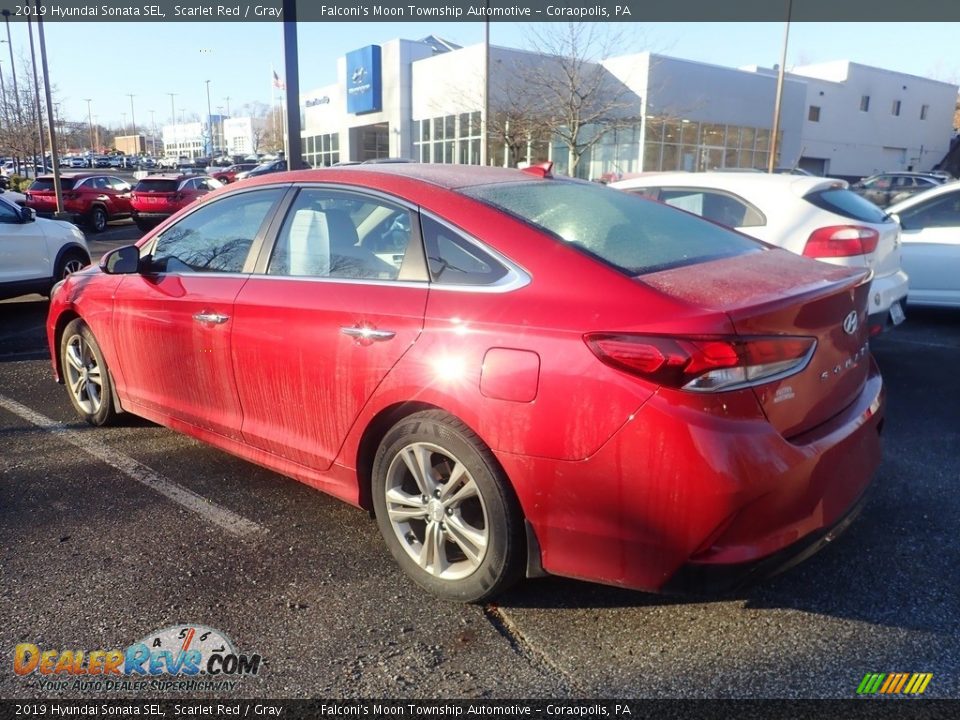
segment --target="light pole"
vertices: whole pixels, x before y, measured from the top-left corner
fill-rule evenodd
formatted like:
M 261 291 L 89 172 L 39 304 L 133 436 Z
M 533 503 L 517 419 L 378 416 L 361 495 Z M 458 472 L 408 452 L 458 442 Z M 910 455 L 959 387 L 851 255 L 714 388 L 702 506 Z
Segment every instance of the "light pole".
M 207 149 L 208 156 L 212 158 L 213 154 L 213 134 L 212 119 L 210 95 L 210 80 L 205 80 L 206 88 L 208 116 L 207 121 L 207 132 L 209 139 L 210 145 Z
M 126 114 L 125 112 L 121 112 L 122 121 L 121 128 L 121 133 L 126 134 Z
M 171 124 L 174 125 L 176 124 L 176 119 L 174 105 L 174 98 L 179 94 L 175 93 L 166 93 L 170 96 L 171 108 Z
M 15 109 L 15 116 L 18 123 L 21 123 L 20 100 L 17 85 L 16 70 L 12 47 L 12 43 L 9 20 L 11 13 L 9 9 L 4 9 L 0 14 L 4 15 L 6 26 L 8 50 L 9 50 L 11 69 L 12 74 Z M 15 155 L 15 163 L 17 167 L 17 171 L 19 174 L 19 155 Z
M 768 172 L 772 173 L 776 164 L 776 154 L 778 150 L 778 137 L 779 131 L 783 88 L 785 72 L 792 6 L 792 0 L 787 0 L 787 15 L 780 67 L 778 73 L 772 133 L 770 147 L 770 154 L 768 162 Z
M 45 144 L 43 136 L 43 123 L 41 110 L 40 90 L 35 51 L 32 25 L 30 16 L 28 14 L 27 19 L 27 23 L 35 97 L 36 122 L 38 135 L 40 155 L 40 163 L 45 172 L 46 155 L 45 150 Z M 37 10 L 36 14 L 39 18 L 39 9 L 38 4 L 39 0 L 34 0 L 34 6 Z M 34 172 L 36 176 L 36 164 L 34 161 Z
M 48 126 L 54 187 L 57 207 L 56 219 L 65 219 L 62 214 L 64 210 L 62 187 L 60 179 L 58 144 L 54 113 L 54 105 L 52 101 L 44 32 L 42 19 L 42 15 L 39 11 L 39 0 L 35 0 L 35 4 L 38 10 L 37 23 L 43 76 L 44 80 L 44 89 L 48 120 Z
M 217 106 L 219 119 L 218 136 L 218 142 L 217 144 L 220 150 L 218 157 L 223 154 L 223 106 Z
M 92 115 L 91 105 L 92 99 L 87 98 L 85 100 L 88 106 L 88 116 L 90 148 L 90 156 L 91 168 L 93 167 L 94 147 L 94 135 Z
M 155 110 L 149 110 L 151 118 L 151 140 L 152 154 L 155 158 L 156 154 L 156 135 L 155 114 Z
M 136 148 L 136 152 L 135 154 L 139 155 L 139 145 L 136 135 L 137 137 L 134 109 L 134 103 L 133 98 L 136 96 L 133 94 L 127 94 L 130 99 L 131 115 L 131 135 L 134 136 L 134 140 Z

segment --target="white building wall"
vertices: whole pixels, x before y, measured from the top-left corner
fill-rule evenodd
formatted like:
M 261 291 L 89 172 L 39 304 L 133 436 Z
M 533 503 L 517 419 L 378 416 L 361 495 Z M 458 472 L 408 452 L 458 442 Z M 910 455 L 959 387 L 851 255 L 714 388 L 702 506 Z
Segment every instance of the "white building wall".
M 238 117 L 234 118 L 226 118 L 223 122 L 223 140 L 226 147 L 226 152 L 231 155 L 247 155 L 256 152 L 254 140 L 253 121 L 251 117 Z
M 647 115 L 689 119 L 711 123 L 772 129 L 776 97 L 776 75 L 748 71 L 652 54 L 649 60 L 646 111 Z M 780 126 L 782 143 L 779 149 L 779 165 L 792 166 L 800 156 L 801 148 L 802 115 L 806 91 L 804 81 L 788 78 L 784 84 L 781 109 Z
M 346 98 L 346 57 L 337 58 L 337 83 L 301 94 L 301 107 L 311 100 L 326 98 L 330 101 L 304 108 L 304 120 L 303 137 L 335 133 L 339 136 L 340 160 L 359 159 L 358 149 L 350 147 L 351 129 L 382 123 L 389 123 L 389 151 L 391 157 L 412 157 L 411 96 L 412 79 L 411 64 L 420 59 L 432 56 L 433 52 L 429 45 L 416 41 L 395 39 L 381 44 L 381 86 L 382 96 L 381 111 L 356 115 L 348 114 Z
M 876 172 L 908 169 L 929 170 L 944 157 L 949 148 L 958 89 L 956 85 L 843 61 L 793 68 L 791 75 L 806 80 L 808 91 L 802 118 L 801 142 L 804 156 L 830 158 L 828 173 L 835 176 L 862 177 Z M 819 123 L 809 120 L 810 105 L 820 107 Z M 862 96 L 869 96 L 869 109 L 865 112 L 860 109 Z M 892 112 L 894 101 L 900 101 L 900 115 Z M 921 107 L 928 105 L 926 119 L 921 120 Z

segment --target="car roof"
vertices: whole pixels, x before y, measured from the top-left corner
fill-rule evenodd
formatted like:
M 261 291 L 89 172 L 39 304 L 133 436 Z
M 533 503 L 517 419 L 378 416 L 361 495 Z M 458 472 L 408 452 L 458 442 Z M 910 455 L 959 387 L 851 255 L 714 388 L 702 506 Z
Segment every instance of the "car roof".
M 610 187 L 621 189 L 668 186 L 677 187 L 701 187 L 718 189 L 746 195 L 752 195 L 774 191 L 788 191 L 798 196 L 802 196 L 817 190 L 841 187 L 845 188 L 849 185 L 842 180 L 812 176 L 785 174 L 773 174 L 761 172 L 727 172 L 717 171 L 694 173 L 678 171 L 655 173 L 610 183 Z
M 946 194 L 960 190 L 960 180 L 953 180 L 914 194 L 905 199 L 891 205 L 885 208 L 885 212 L 889 214 L 896 213 L 932 198 L 944 194 Z
M 294 171 L 289 175 L 296 176 L 296 180 L 306 180 L 332 172 L 338 175 L 356 176 L 362 174 L 404 177 L 451 189 L 504 182 L 514 182 L 537 179 L 537 175 L 515 169 L 464 165 L 396 162 L 394 163 L 362 164 L 323 169 Z
M 61 172 L 58 176 L 62 179 L 83 179 L 93 177 L 110 176 L 105 173 L 99 172 L 82 172 L 78 173 L 68 172 Z M 42 174 L 35 179 L 40 180 L 54 180 L 54 174 Z

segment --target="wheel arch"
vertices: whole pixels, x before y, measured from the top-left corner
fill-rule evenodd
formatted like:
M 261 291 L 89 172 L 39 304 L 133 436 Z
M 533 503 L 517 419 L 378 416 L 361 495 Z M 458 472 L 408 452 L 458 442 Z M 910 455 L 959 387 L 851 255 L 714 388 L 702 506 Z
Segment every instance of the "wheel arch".
M 371 517 L 376 517 L 372 497 L 372 468 L 377 449 L 385 436 L 394 425 L 410 415 L 426 411 L 437 411 L 442 412 L 462 423 L 489 449 L 487 444 L 476 431 L 455 414 L 437 405 L 421 401 L 396 402 L 383 408 L 368 423 L 359 441 L 356 460 L 356 472 L 358 484 L 358 498 L 360 506 L 369 512 Z M 525 573 L 527 577 L 540 577 L 548 574 L 543 570 L 540 544 L 534 528 L 527 518 L 512 478 L 508 475 L 491 449 L 490 456 L 501 476 L 506 480 L 507 490 L 511 493 L 522 516 L 525 538 Z
M 51 354 L 53 358 L 57 381 L 60 385 L 65 383 L 60 349 L 64 332 L 68 324 L 77 319 L 84 320 L 73 308 L 67 308 L 57 318 L 54 331 L 54 350 Z M 110 375 L 111 401 L 117 414 L 125 412 L 120 400 L 115 380 L 108 364 L 107 371 Z
M 87 264 L 92 264 L 92 258 L 87 248 L 76 242 L 70 242 L 63 245 L 58 251 L 53 264 L 53 271 L 55 275 L 61 261 L 68 253 L 75 251 L 82 253 L 87 260 Z M 56 282 L 59 278 L 54 277 L 54 282 Z

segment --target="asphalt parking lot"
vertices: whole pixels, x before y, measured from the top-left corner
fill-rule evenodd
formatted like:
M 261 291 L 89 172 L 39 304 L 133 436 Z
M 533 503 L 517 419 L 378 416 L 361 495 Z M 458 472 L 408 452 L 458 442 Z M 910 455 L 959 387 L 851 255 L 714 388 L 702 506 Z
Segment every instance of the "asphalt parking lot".
M 71 697 L 14 673 L 10 657 L 19 642 L 54 649 L 119 649 L 172 624 L 191 623 L 218 629 L 243 651 L 263 655 L 261 670 L 220 695 L 232 697 L 600 698 L 852 698 L 865 673 L 933 673 L 923 698 L 960 698 L 960 552 L 958 548 L 960 461 L 960 312 L 910 310 L 907 323 L 872 343 L 889 390 L 883 461 L 873 496 L 861 516 L 840 539 L 804 564 L 747 592 L 725 598 L 678 600 L 555 578 L 525 582 L 492 606 L 465 606 L 438 601 L 421 593 L 395 568 L 369 516 L 320 493 L 135 417 L 114 428 L 95 430 L 76 421 L 64 390 L 51 380 L 43 332 L 47 301 L 35 296 L 0 304 L 0 698 Z M 93 241 L 97 254 L 139 235 L 129 223 L 118 223 Z

